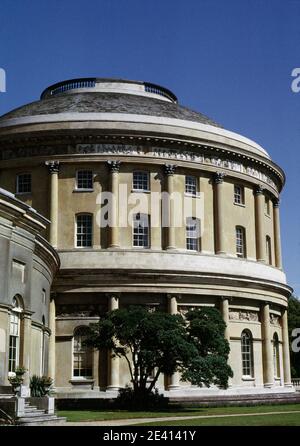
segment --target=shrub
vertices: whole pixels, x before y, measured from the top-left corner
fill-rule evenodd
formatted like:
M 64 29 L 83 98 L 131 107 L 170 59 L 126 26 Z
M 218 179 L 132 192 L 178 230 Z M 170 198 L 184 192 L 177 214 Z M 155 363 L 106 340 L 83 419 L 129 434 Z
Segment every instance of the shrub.
M 138 389 L 134 391 L 131 387 L 126 387 L 119 390 L 119 394 L 114 403 L 116 408 L 119 409 L 135 411 L 154 410 L 159 410 L 168 408 L 168 399 L 161 394 L 159 394 L 157 389 L 153 392 L 146 391 L 142 389 Z
M 50 394 L 53 382 L 52 378 L 44 376 L 40 377 L 36 375 L 33 375 L 30 380 L 30 384 L 31 394 L 32 397 L 42 397 Z

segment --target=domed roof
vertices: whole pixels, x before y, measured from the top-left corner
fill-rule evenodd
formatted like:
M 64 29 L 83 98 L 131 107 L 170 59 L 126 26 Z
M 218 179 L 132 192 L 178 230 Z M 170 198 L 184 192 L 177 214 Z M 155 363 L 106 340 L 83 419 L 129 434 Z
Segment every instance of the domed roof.
M 222 128 L 219 124 L 203 114 L 182 106 L 178 104 L 176 96 L 168 90 L 153 84 L 138 82 L 119 80 L 105 79 L 85 80 L 73 80 L 60 83 L 48 88 L 42 93 L 40 101 L 33 102 L 16 109 L 0 117 L 0 121 L 17 118 L 41 115 L 67 113 L 121 113 L 180 119 L 190 121 L 206 124 Z

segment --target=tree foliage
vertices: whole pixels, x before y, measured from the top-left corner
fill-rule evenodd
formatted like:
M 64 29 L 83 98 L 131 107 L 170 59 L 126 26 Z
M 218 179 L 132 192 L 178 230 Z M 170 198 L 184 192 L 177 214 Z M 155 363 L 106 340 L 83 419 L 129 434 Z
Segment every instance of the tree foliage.
M 288 312 L 288 320 L 289 332 L 290 346 L 294 338 L 292 335 L 293 330 L 297 328 L 300 329 L 300 300 L 293 296 L 289 299 Z M 291 367 L 292 377 L 295 378 L 300 377 L 300 352 L 293 352 L 290 347 Z
M 109 349 L 113 356 L 123 357 L 127 362 L 134 391 L 146 391 L 151 392 L 154 388 L 161 373 L 171 375 L 177 371 L 181 372 L 183 380 L 199 386 L 215 384 L 226 389 L 228 385 L 228 378 L 234 375 L 227 363 L 229 351 L 229 343 L 224 337 L 225 325 L 219 311 L 213 308 L 202 308 L 188 311 L 184 318 L 180 315 L 172 315 L 158 311 L 151 312 L 141 306 L 132 306 L 125 309 L 119 309 L 108 313 L 95 324 L 90 324 L 91 331 L 86 343 L 90 346 L 100 350 L 104 348 Z

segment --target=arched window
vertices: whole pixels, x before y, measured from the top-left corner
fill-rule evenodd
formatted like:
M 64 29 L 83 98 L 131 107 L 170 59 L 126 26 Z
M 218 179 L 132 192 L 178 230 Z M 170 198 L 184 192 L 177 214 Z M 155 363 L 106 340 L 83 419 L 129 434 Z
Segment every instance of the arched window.
M 274 372 L 274 376 L 275 378 L 279 378 L 280 376 L 280 365 L 279 346 L 279 339 L 277 333 L 275 333 L 273 337 L 273 356 Z
M 93 352 L 91 348 L 87 347 L 84 343 L 89 333 L 88 327 L 79 327 L 74 330 L 73 349 L 73 378 L 92 378 L 93 372 L 92 374 L 93 358 Z
M 267 261 L 271 266 L 272 262 L 272 255 L 271 240 L 270 236 L 266 236 L 266 257 Z
M 252 377 L 254 376 L 253 355 L 253 343 L 251 331 L 245 330 L 242 333 L 241 337 L 241 341 L 242 363 L 242 372 L 243 376 L 248 377 Z
M 236 226 L 236 255 L 239 257 L 245 258 L 246 256 L 246 239 L 245 228 L 244 228 L 240 226 Z
M 19 365 L 20 347 L 20 316 L 23 310 L 22 300 L 19 296 L 15 296 L 12 301 L 12 307 L 10 315 L 10 321 L 9 344 L 9 351 L 8 372 L 14 372 Z
M 90 247 L 92 246 L 93 224 L 93 216 L 90 214 L 78 214 L 76 217 L 76 247 L 84 248 L 85 247 Z

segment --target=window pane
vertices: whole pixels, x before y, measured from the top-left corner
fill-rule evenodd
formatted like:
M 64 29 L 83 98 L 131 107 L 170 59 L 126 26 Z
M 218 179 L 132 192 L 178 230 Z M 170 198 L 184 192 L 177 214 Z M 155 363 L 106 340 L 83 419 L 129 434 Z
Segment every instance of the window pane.
M 234 188 L 234 203 L 239 204 L 244 204 L 244 188 L 241 186 L 235 185 Z
M 83 214 L 77 216 L 77 237 L 76 244 L 77 242 L 77 247 L 91 247 L 92 245 L 92 215 Z
M 31 193 L 31 174 L 21 174 L 17 176 L 17 193 Z
M 197 182 L 196 177 L 192 176 L 186 176 L 185 179 L 185 192 L 188 194 L 196 195 L 197 193 Z
M 77 172 L 77 189 L 93 189 L 93 172 L 89 170 L 83 170 Z
M 73 376 L 76 377 L 88 378 L 92 378 L 92 372 L 93 352 L 91 348 L 87 347 L 84 343 L 88 335 L 88 329 L 84 327 L 77 329 L 74 336 L 73 351 Z
M 245 233 L 244 228 L 238 227 L 236 229 L 236 254 L 240 257 L 245 257 Z
M 141 247 L 148 248 L 150 244 L 149 235 L 149 216 L 145 214 L 137 214 L 133 216 L 133 246 L 136 247 Z
M 242 361 L 242 372 L 244 376 L 253 376 L 253 356 L 252 341 L 251 337 L 249 333 L 242 333 L 241 341 Z
M 186 246 L 187 250 L 199 251 L 199 248 L 200 226 L 200 221 L 197 219 L 192 217 L 188 217 L 186 221 Z
M 135 171 L 137 172 L 133 172 L 133 189 L 135 190 L 139 190 L 148 191 L 149 189 L 149 173 L 147 172 L 141 172 Z

